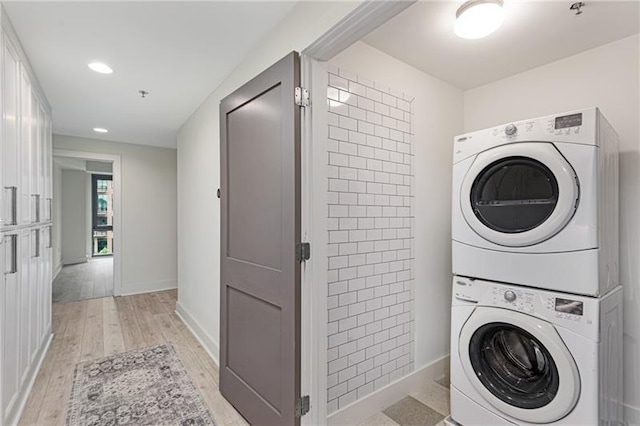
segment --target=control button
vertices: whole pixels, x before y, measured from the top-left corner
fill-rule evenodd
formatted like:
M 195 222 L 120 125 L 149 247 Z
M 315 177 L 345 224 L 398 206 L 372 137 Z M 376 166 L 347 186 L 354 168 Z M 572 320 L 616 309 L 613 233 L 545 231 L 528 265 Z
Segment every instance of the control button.
M 526 130 L 529 131 L 533 128 L 533 123 L 527 123 L 526 126 Z
M 498 130 L 496 129 L 494 129 L 492 133 L 493 133 L 493 136 L 497 136 L 498 134 Z
M 580 127 L 576 127 L 574 130 L 574 133 L 577 134 L 580 132 Z
M 515 301 L 517 297 L 515 293 L 512 291 L 511 290 L 507 290 L 504 294 L 504 298 L 508 301 L 511 302 Z
M 517 132 L 517 128 L 515 125 L 511 124 L 510 124 L 505 127 L 505 132 L 508 136 L 512 136 L 516 134 Z

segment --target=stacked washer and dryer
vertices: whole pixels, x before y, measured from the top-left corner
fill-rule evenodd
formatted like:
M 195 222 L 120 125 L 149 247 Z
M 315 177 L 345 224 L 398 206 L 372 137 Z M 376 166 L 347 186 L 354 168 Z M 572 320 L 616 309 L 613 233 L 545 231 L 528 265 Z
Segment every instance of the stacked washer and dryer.
M 618 272 L 618 136 L 597 108 L 556 115 L 521 121 L 455 137 L 454 143 L 452 232 L 453 268 L 451 355 L 451 419 L 462 425 L 622 425 L 622 294 Z

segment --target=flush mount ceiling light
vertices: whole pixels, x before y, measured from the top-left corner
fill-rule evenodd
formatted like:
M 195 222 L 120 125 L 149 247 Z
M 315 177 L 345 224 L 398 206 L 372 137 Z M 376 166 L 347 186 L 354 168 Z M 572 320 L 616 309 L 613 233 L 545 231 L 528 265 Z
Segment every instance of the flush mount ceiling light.
M 503 7 L 503 0 L 470 0 L 463 4 L 456 12 L 456 20 L 454 26 L 454 31 L 459 37 L 467 39 L 476 39 L 484 37 L 492 33 L 498 29 L 502 23 L 504 18 Z
M 100 128 L 96 127 L 97 128 L 93 128 L 93 131 L 99 133 L 108 133 L 108 130 L 104 128 Z
M 107 65 L 103 63 L 97 62 L 93 62 L 88 64 L 88 67 L 92 70 L 98 73 L 105 74 L 111 74 L 114 72 L 112 68 Z

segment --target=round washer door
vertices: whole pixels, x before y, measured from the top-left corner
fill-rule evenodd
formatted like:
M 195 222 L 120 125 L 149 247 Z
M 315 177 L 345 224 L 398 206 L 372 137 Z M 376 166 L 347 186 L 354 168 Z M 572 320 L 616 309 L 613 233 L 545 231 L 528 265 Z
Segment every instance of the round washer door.
M 579 397 L 580 381 L 575 361 L 557 332 L 551 324 L 528 315 L 499 308 L 478 307 L 473 313 L 462 328 L 459 338 L 459 355 L 466 376 L 483 398 L 501 412 L 519 421 L 535 423 L 552 423 L 563 418 L 573 410 Z
M 575 172 L 566 160 L 553 144 L 545 142 L 525 142 L 500 146 L 478 154 L 463 181 L 460 196 L 461 209 L 466 222 L 478 235 L 495 244 L 511 247 L 520 247 L 533 245 L 549 239 L 562 230 L 572 217 L 576 210 L 579 198 L 579 188 Z

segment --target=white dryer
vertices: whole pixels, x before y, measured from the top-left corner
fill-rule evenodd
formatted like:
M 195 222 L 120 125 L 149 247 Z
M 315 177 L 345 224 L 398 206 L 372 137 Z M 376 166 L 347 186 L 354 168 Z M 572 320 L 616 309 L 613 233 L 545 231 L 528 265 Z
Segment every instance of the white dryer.
M 451 419 L 464 426 L 493 425 L 573 425 L 622 424 L 623 373 L 622 368 L 622 288 L 618 287 L 600 299 L 532 289 L 458 277 L 454 277 L 452 312 L 451 355 Z
M 596 107 L 562 114 L 521 121 L 459 136 L 454 139 L 452 221 L 452 257 L 454 274 L 585 295 L 602 295 L 619 284 L 618 275 L 618 136 Z

